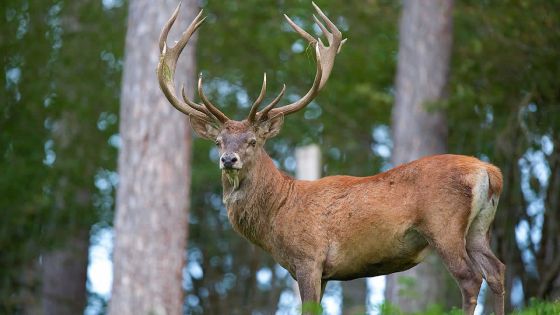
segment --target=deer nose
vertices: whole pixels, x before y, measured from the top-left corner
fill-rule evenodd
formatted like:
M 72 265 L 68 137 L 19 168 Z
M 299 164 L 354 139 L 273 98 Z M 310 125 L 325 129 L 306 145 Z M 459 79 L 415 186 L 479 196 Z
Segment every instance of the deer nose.
M 224 153 L 220 159 L 223 166 L 223 167 L 228 168 L 232 168 L 238 160 L 238 158 L 237 154 L 233 153 Z

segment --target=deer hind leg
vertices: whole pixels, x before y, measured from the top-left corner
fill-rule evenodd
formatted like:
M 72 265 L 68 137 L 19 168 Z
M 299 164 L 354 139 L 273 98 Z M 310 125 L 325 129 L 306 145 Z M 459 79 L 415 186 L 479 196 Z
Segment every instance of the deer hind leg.
M 496 315 L 504 315 L 504 298 L 505 290 L 504 286 L 505 272 L 505 266 L 494 254 L 490 249 L 489 240 L 489 228 L 494 216 L 497 204 L 497 200 L 490 200 L 488 206 L 480 211 L 473 221 L 468 232 L 466 245 L 468 254 L 487 282 L 494 296 L 494 311 Z
M 475 309 L 478 295 L 482 282 L 482 276 L 472 261 L 467 252 L 465 245 L 465 234 L 466 227 L 462 218 L 456 217 L 451 217 L 446 223 L 446 228 L 431 228 L 424 231 L 432 231 L 432 233 L 425 233 L 426 238 L 439 255 L 447 268 L 457 283 L 461 291 L 462 297 L 462 307 L 465 314 L 473 315 Z
M 504 298 L 505 290 L 504 286 L 505 272 L 505 266 L 492 252 L 489 247 L 482 247 L 480 248 L 469 248 L 468 252 L 477 267 L 482 273 L 484 278 L 487 282 L 494 296 L 494 313 L 497 315 L 504 315 Z
M 436 244 L 436 249 L 449 271 L 457 282 L 460 288 L 462 296 L 462 307 L 465 314 L 473 315 L 477 303 L 477 299 L 482 282 L 482 277 L 469 257 L 461 239 L 460 242 L 457 242 L 451 246 L 440 246 L 443 244 Z

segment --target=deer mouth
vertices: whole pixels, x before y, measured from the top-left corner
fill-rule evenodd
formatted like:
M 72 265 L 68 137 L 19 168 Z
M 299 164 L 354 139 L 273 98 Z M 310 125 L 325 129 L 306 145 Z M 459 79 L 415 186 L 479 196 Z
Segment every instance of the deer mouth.
M 233 190 L 236 190 L 239 186 L 239 173 L 240 169 L 231 167 L 233 168 L 226 168 L 222 169 L 224 174 L 229 182 L 233 187 Z
M 228 167 L 224 167 L 222 170 L 225 174 L 230 175 L 237 175 L 241 169 L 240 168 Z
M 221 165 L 221 169 L 224 171 L 237 171 L 241 170 L 241 167 L 236 165 Z

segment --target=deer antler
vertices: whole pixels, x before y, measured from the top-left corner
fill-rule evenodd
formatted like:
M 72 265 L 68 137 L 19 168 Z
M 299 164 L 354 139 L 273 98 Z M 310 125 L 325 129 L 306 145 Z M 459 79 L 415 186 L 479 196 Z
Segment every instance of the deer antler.
M 302 109 L 312 101 L 323 87 L 329 78 L 334 62 L 336 56 L 347 39 L 342 39 L 342 34 L 332 21 L 327 17 L 315 3 L 312 3 L 318 15 L 324 22 L 326 26 L 313 14 L 314 21 L 316 22 L 327 39 L 329 46 L 325 46 L 320 38 L 316 39 L 296 24 L 287 15 L 283 15 L 292 28 L 301 36 L 308 41 L 311 45 L 315 47 L 316 61 L 317 70 L 313 84 L 309 91 L 298 101 L 282 107 L 273 109 L 268 106 L 257 114 L 260 120 L 265 120 L 269 117 L 274 117 L 281 114 L 286 115 L 293 113 Z
M 157 74 L 160 86 L 167 99 L 178 110 L 187 115 L 197 117 L 206 121 L 217 121 L 223 124 L 230 119 L 208 101 L 202 92 L 201 81 L 199 78 L 199 94 L 205 106 L 198 104 L 188 99 L 182 88 L 182 94 L 184 102 L 177 98 L 173 81 L 178 58 L 188 42 L 193 33 L 198 29 L 205 19 L 202 15 L 202 9 L 199 13 L 183 33 L 177 43 L 172 47 L 167 46 L 167 40 L 168 34 L 178 15 L 181 4 L 179 4 L 164 27 L 159 38 L 160 58 L 157 69 Z
M 247 119 L 249 122 L 254 123 L 258 120 L 256 119 L 257 115 L 257 111 L 260 104 L 264 98 L 266 91 L 266 72 L 264 75 L 261 91 L 259 95 L 253 104 L 250 111 L 249 115 Z M 271 109 L 280 101 L 285 91 L 285 84 L 282 89 L 278 96 L 262 110 L 259 117 L 263 117 L 263 113 L 267 113 Z
M 264 97 L 266 93 L 266 73 L 264 73 L 263 81 L 260 94 L 254 102 L 250 110 L 250 112 L 247 119 L 249 122 L 254 123 L 255 121 L 256 116 L 258 108 Z
M 300 110 L 306 106 L 314 99 L 325 84 L 329 77 L 337 54 L 346 40 L 342 38 L 342 34 L 334 24 L 320 9 L 316 4 L 312 3 L 319 16 L 324 22 L 326 26 L 313 14 L 313 19 L 318 25 L 327 39 L 329 46 L 325 46 L 321 40 L 315 38 L 294 23 L 288 16 L 284 15 L 287 21 L 296 32 L 310 43 L 315 48 L 316 62 L 316 74 L 312 87 L 300 100 L 279 108 L 273 108 L 281 99 L 285 91 L 285 84 L 279 95 L 261 111 L 256 112 L 266 93 L 266 73 L 264 76 L 261 91 L 252 106 L 247 120 L 252 123 L 280 115 L 287 115 Z M 184 102 L 177 98 L 173 82 L 176 65 L 179 56 L 193 34 L 205 20 L 202 16 L 202 10 L 183 33 L 174 47 L 168 47 L 166 42 L 168 34 L 178 15 L 180 4 L 165 25 L 160 36 L 159 44 L 161 53 L 157 71 L 158 79 L 162 90 L 167 98 L 174 107 L 185 114 L 197 117 L 206 121 L 216 121 L 222 124 L 230 119 L 208 100 L 203 92 L 202 83 L 202 76 L 199 76 L 198 85 L 198 92 L 203 105 L 191 101 L 186 95 L 182 87 L 181 92 Z
M 207 110 L 211 112 L 221 123 L 224 123 L 230 119 L 224 114 L 215 106 L 207 99 L 203 92 L 202 85 L 202 74 L 199 75 L 198 84 L 198 90 L 199 96 Z

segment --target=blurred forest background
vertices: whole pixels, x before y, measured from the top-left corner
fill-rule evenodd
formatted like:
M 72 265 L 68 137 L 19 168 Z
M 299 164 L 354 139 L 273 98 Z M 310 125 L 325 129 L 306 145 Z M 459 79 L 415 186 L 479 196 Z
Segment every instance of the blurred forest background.
M 162 97 L 156 82 L 157 36 L 178 1 L 104 0 L 4 0 L 0 10 L 0 43 L 4 75 L 0 96 L 0 314 L 82 314 L 102 314 L 107 312 L 111 274 L 106 258 L 111 258 L 118 183 L 117 160 L 127 128 L 119 130 L 120 122 L 135 123 L 125 109 L 119 114 L 122 92 L 127 17 L 138 16 L 140 34 L 155 34 L 146 48 L 129 38 L 126 46 L 142 52 L 151 67 L 144 74 L 147 89 Z M 501 0 L 497 1 L 467 0 L 454 3 L 451 56 L 444 97 L 425 104 L 427 113 L 445 113 L 447 152 L 476 156 L 500 166 L 504 174 L 504 190 L 494 225 L 492 244 L 496 254 L 507 266 L 507 310 L 526 307 L 532 298 L 551 301 L 560 299 L 560 20 L 560 1 Z M 302 112 L 287 118 L 281 134 L 266 145 L 269 153 L 288 174 L 295 171 L 294 148 L 316 142 L 322 149 L 323 175 L 343 174 L 367 176 L 393 167 L 392 111 L 396 96 L 396 81 L 399 41 L 399 21 L 403 8 L 401 1 L 378 0 L 316 1 L 349 39 L 338 56 L 330 81 L 317 99 Z M 297 301 L 290 276 L 267 255 L 232 231 L 222 201 L 216 150 L 211 142 L 193 138 L 181 114 L 160 101 L 153 111 L 163 110 L 176 121 L 157 120 L 163 128 L 173 129 L 182 146 L 161 142 L 160 147 L 181 152 L 184 183 L 179 210 L 186 219 L 166 232 L 179 235 L 184 251 L 175 251 L 184 267 L 176 274 L 184 314 L 293 314 Z M 239 119 L 247 114 L 249 102 L 259 93 L 262 73 L 267 71 L 270 96 L 286 82 L 288 100 L 306 92 L 313 79 L 315 61 L 306 43 L 294 34 L 282 17 L 284 12 L 308 30 L 321 31 L 311 26 L 311 1 L 243 1 L 186 1 L 179 19 L 185 24 L 201 6 L 208 17 L 199 32 L 188 73 L 194 75 L 194 66 L 205 74 L 207 95 L 231 117 Z M 352 308 L 376 314 L 377 306 L 368 304 L 365 280 L 329 285 L 327 295 L 335 314 Z M 421 301 L 423 279 L 402 277 L 400 295 Z M 159 241 L 157 254 L 150 250 L 135 258 L 148 269 L 173 248 Z M 457 286 L 450 280 L 439 286 L 439 291 L 457 294 L 435 302 L 449 307 L 459 305 Z M 195 89 L 192 76 L 181 80 L 189 90 Z M 160 208 L 145 206 L 145 214 L 157 213 Z M 148 20 L 150 10 L 164 20 Z M 142 99 L 144 89 L 129 92 Z M 159 239 L 152 231 L 142 237 Z M 150 218 L 138 217 L 139 223 Z

